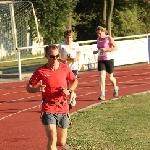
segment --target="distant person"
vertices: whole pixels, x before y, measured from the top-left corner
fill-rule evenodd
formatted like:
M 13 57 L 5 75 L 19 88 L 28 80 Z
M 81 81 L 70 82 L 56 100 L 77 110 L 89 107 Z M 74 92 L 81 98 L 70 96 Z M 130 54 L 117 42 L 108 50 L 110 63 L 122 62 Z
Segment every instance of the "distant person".
M 78 81 L 77 80 L 71 69 L 66 64 L 59 62 L 59 51 L 57 46 L 55 45 L 50 45 L 45 47 L 45 57 L 47 58 L 48 62 L 44 65 L 38 68 L 33 74 L 28 83 L 26 88 L 28 93 L 32 93 L 41 92 L 42 94 L 42 101 L 41 116 L 42 124 L 44 125 L 46 133 L 48 139 L 47 146 L 47 150 L 57 150 L 57 146 L 62 147 L 64 147 L 66 143 L 67 135 L 67 129 L 69 126 L 69 107 L 67 99 L 68 94 L 69 95 L 76 89 Z M 66 80 L 70 82 L 70 87 L 71 88 L 67 89 L 67 84 Z
M 117 50 L 118 49 L 115 42 L 111 36 L 109 35 L 107 35 L 107 31 L 106 28 L 99 26 L 95 29 L 95 30 L 98 37 L 97 40 L 97 46 L 98 50 L 97 51 L 93 51 L 93 54 L 97 54 L 98 52 L 98 69 L 99 73 L 100 87 L 100 97 L 99 95 L 98 100 L 105 100 L 105 87 L 106 73 L 108 73 L 108 76 L 113 86 L 113 96 L 116 97 L 118 96 L 118 92 L 119 88 L 116 83 L 116 80 L 113 75 L 114 69 L 114 62 L 113 51 Z
M 78 60 L 80 56 L 81 53 L 80 48 L 78 43 L 74 42 L 73 43 L 74 36 L 74 32 L 71 30 L 66 30 L 64 33 L 64 38 L 65 40 L 61 43 L 58 45 L 60 54 L 60 58 L 62 62 L 63 61 L 65 64 L 69 64 L 68 65 L 76 77 L 77 79 L 78 75 Z M 72 93 L 71 97 L 70 98 L 71 103 L 69 105 L 71 110 L 72 106 L 75 106 L 76 104 L 76 93 Z M 69 87 L 69 82 L 68 84 L 68 89 Z

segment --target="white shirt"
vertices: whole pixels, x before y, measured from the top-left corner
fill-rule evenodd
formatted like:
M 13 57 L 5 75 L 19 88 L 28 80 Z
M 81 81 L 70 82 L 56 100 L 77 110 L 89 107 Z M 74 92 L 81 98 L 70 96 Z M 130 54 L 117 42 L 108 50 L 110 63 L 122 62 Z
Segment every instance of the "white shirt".
M 78 43 L 74 42 L 70 43 L 72 44 L 67 45 L 66 42 L 63 42 L 58 45 L 59 49 L 59 52 L 61 56 L 60 56 L 62 60 L 66 60 L 68 57 L 72 58 L 76 58 L 77 54 L 77 52 L 80 52 L 80 48 Z M 74 62 L 71 62 L 67 63 L 71 69 L 72 70 L 78 70 L 78 61 Z

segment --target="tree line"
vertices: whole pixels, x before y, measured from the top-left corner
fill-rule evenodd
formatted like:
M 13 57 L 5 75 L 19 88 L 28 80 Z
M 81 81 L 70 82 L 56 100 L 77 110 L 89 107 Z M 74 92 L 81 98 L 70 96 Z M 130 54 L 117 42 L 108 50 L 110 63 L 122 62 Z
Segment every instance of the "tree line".
M 45 44 L 54 43 L 58 43 L 64 40 L 63 37 L 63 33 L 67 28 L 71 29 L 75 32 L 76 38 L 75 40 L 78 41 L 91 40 L 96 39 L 95 28 L 100 25 L 106 27 L 110 34 L 114 37 L 121 37 L 125 36 L 143 34 L 150 33 L 150 0 L 91 0 L 50 0 L 30 0 L 33 4 L 36 11 L 37 19 L 38 17 L 39 29 L 40 33 L 43 38 Z

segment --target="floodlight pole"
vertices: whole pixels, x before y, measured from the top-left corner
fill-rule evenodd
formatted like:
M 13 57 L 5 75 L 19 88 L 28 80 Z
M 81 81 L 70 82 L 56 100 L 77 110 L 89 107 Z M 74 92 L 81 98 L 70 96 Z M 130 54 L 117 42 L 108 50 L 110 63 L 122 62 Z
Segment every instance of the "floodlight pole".
M 12 32 L 13 36 L 14 50 L 17 50 L 17 54 L 18 64 L 19 78 L 19 80 L 22 80 L 21 71 L 21 65 L 20 50 L 16 48 L 18 47 L 17 40 L 17 35 L 16 26 L 14 14 L 14 9 L 13 2 L 11 2 L 10 4 L 9 2 L 10 14 L 11 18 Z

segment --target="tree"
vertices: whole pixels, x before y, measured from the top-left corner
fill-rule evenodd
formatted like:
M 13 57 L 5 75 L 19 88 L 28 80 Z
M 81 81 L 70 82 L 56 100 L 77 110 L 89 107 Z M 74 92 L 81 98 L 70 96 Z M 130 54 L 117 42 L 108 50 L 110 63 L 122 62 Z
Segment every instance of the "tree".
M 139 34 L 143 34 L 148 33 L 149 28 L 150 29 L 149 21 L 150 15 L 149 17 L 150 11 L 150 3 L 148 3 L 148 0 L 127 0 L 117 0 L 116 2 L 115 0 L 114 11 L 114 16 L 112 22 L 113 32 L 113 36 L 123 36 Z
M 111 24 L 113 11 L 114 5 L 114 0 L 110 0 L 110 9 L 107 22 L 107 27 L 109 35 L 111 35 Z
M 77 33 L 77 40 L 85 40 L 96 39 L 95 28 L 100 25 L 102 25 L 103 19 L 102 21 L 103 7 L 103 1 L 95 0 L 94 1 L 88 0 L 80 0 L 77 4 L 77 5 L 75 9 L 75 16 L 74 14 L 73 18 L 76 22 L 76 26 L 74 28 L 76 29 Z
M 111 24 L 113 12 L 114 4 L 114 0 L 108 0 L 110 1 L 104 0 L 103 1 L 103 20 L 102 25 L 107 28 L 109 35 L 111 35 Z
M 101 1 L 97 0 L 64 0 L 60 1 L 56 0 L 32 0 L 35 7 L 37 16 L 39 20 L 39 27 L 42 37 L 44 37 L 44 44 L 53 43 L 57 43 L 63 40 L 63 33 L 66 28 L 73 29 L 77 35 L 76 40 L 92 40 L 97 38 L 95 32 L 95 28 L 99 25 L 105 26 L 109 32 L 113 36 L 124 36 L 136 34 L 149 33 L 150 31 L 149 19 L 150 17 L 150 5 L 149 0 L 115 0 L 117 1 L 111 0 L 105 0 Z M 68 17 L 70 18 L 68 21 Z
M 62 41 L 63 39 L 63 33 L 67 26 L 67 20 L 69 15 L 73 10 L 76 5 L 77 0 L 72 1 L 68 0 L 61 0 L 63 1 L 57 0 L 35 0 L 37 1 L 32 0 L 33 3 L 36 10 L 36 12 L 39 22 L 39 29 L 42 36 L 45 44 L 54 43 L 58 43 Z
M 105 28 L 106 26 L 106 21 L 107 23 L 106 18 L 107 18 L 106 15 L 107 2 L 107 0 L 103 0 L 104 5 L 103 6 L 103 20 L 102 24 Z

